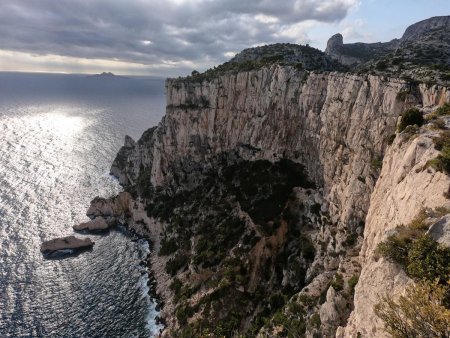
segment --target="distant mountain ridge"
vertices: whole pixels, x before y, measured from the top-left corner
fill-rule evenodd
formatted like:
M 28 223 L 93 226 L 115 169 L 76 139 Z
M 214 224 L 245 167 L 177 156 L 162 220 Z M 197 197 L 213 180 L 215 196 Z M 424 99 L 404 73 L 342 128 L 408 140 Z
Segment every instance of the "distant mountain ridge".
M 430 18 L 416 23 L 408 27 L 401 38 L 382 43 L 358 43 L 344 44 L 342 35 L 338 33 L 332 36 L 328 41 L 325 53 L 333 59 L 358 71 L 367 71 L 378 74 L 384 74 L 410 78 L 421 81 L 442 83 L 447 84 L 450 79 L 450 16 L 439 16 Z

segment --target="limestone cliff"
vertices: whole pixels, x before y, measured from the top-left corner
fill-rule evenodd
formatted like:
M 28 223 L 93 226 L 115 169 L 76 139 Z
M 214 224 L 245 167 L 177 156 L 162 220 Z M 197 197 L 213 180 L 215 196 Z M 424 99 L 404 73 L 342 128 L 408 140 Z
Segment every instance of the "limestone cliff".
M 323 187 L 333 221 L 347 224 L 355 229 L 364 219 L 370 202 L 359 197 L 370 195 L 379 173 L 374 162 L 383 157 L 388 137 L 394 133 L 399 114 L 408 107 L 418 104 L 426 106 L 438 104 L 448 99 L 448 89 L 437 86 L 419 85 L 417 95 L 409 95 L 406 99 L 399 99 L 397 94 L 409 88 L 410 84 L 404 80 L 379 78 L 375 76 L 334 73 L 312 73 L 297 71 L 290 67 L 273 66 L 269 68 L 221 77 L 210 82 L 197 83 L 178 79 L 167 81 L 167 108 L 166 115 L 156 130 L 149 131 L 128 156 L 128 176 L 135 182 L 140 168 L 151 168 L 149 178 L 153 186 L 162 186 L 172 174 L 169 167 L 178 160 L 188 157 L 197 162 L 205 161 L 213 155 L 245 145 L 256 150 L 255 158 L 274 160 L 281 158 L 287 158 L 304 165 L 313 181 Z
M 435 109 L 450 101 L 450 89 L 440 84 L 440 73 L 432 73 L 433 83 L 422 83 L 406 78 L 401 79 L 391 72 L 345 72 L 320 51 L 282 44 L 260 49 L 249 49 L 238 55 L 234 61 L 204 73 L 166 81 L 167 106 L 165 115 L 159 125 L 146 131 L 137 142 L 127 137 L 110 170 L 136 199 L 129 225 L 153 241 L 152 265 L 158 282 L 157 290 L 164 300 L 162 315 L 168 324 L 162 336 L 189 337 L 207 334 L 220 337 L 240 334 L 249 337 L 297 336 L 384 337 L 385 333 L 373 309 L 380 293 L 400 294 L 411 281 L 399 267 L 376 254 L 376 247 L 400 224 L 409 223 L 422 208 L 447 207 L 450 179 L 435 160 L 438 155 L 434 139 L 449 127 L 448 116 L 436 117 Z M 412 107 L 420 108 L 419 115 L 428 114 L 428 122 L 421 129 L 411 126 L 401 133 L 396 132 L 400 115 Z M 433 20 L 408 31 L 407 37 L 412 35 L 429 36 L 428 27 L 435 27 Z M 339 52 L 343 47 L 342 36 L 336 35 L 327 47 L 328 54 Z M 436 239 L 446 238 L 442 218 L 435 227 Z M 394 48 L 399 42 L 387 45 L 374 46 L 385 57 L 384 48 Z M 314 63 L 308 59 L 311 53 L 319 57 Z
M 283 159 L 304 165 L 309 178 L 317 187 L 312 198 L 299 190 L 289 206 L 294 209 L 306 204 L 310 211 L 318 204 L 317 214 L 329 219 L 325 222 L 320 221 L 309 211 L 300 213 L 310 224 L 308 235 L 314 246 L 315 253 L 314 260 L 305 265 L 306 273 L 298 283 L 304 291 L 297 295 L 312 298 L 307 317 L 311 322 L 313 313 L 320 314 L 321 324 L 317 327 L 309 325 L 306 332 L 333 335 L 338 325 L 345 325 L 353 304 L 348 287 L 329 287 L 335 283 L 346 285 L 348 280 L 359 273 L 358 260 L 364 269 L 361 280 L 356 289 L 355 308 L 350 321 L 348 333 L 353 326 L 366 332 L 365 326 L 374 329 L 376 320 L 363 317 L 367 308 L 359 304 L 360 292 L 370 293 L 371 288 L 364 285 L 364 280 L 372 284 L 374 269 L 366 262 L 375 245 L 369 241 L 374 231 L 374 218 L 381 229 L 384 223 L 376 217 L 379 211 L 370 211 L 366 222 L 367 210 L 378 210 L 373 201 L 370 209 L 370 195 L 375 187 L 389 137 L 394 133 L 400 112 L 413 105 L 432 106 L 449 100 L 449 90 L 440 86 L 413 85 L 407 81 L 374 76 L 339 73 L 319 73 L 300 71 L 292 67 L 275 65 L 267 68 L 222 76 L 210 81 L 198 82 L 186 79 L 167 80 L 167 112 L 159 126 L 146 132 L 137 143 L 128 139 L 111 169 L 122 178 L 122 182 L 132 184 L 138 181 L 137 190 L 142 196 L 150 188 L 150 197 L 157 189 L 170 190 L 166 195 L 176 196 L 180 190 L 193 191 L 204 178 L 195 174 L 205 167 L 220 171 L 215 163 L 218 155 L 239 149 L 239 157 L 249 161 L 267 160 L 273 163 Z M 175 275 L 184 282 L 190 282 L 181 265 Z M 361 259 L 355 257 L 364 233 L 365 237 Z M 202 283 L 197 298 L 210 292 Z M 397 140 L 389 150 L 387 158 L 396 157 L 392 153 L 397 145 Z M 167 235 L 163 232 L 153 237 L 158 243 Z M 270 324 L 259 334 L 271 336 Z M 390 166 L 384 163 L 381 179 L 392 174 L 384 173 Z M 380 194 L 379 203 L 389 203 L 388 197 Z M 323 304 L 319 297 L 322 292 L 328 294 Z M 393 214 L 395 205 L 391 203 L 386 210 Z M 197 269 L 187 262 L 190 275 Z M 251 284 L 244 284 L 243 290 L 252 290 Z M 174 312 L 175 305 L 168 299 L 169 308 Z M 169 321 L 169 327 L 177 327 L 177 321 Z M 441 173 L 437 185 L 446 177 Z M 259 222 L 251 217 L 252 227 Z M 242 322 L 240 328 L 245 329 L 249 325 Z M 381 274 L 378 278 L 383 280 L 388 274 Z M 418 206 L 406 204 L 405 209 Z M 397 95 L 407 90 L 409 95 Z M 196 249 L 189 249 L 193 256 Z M 240 209 L 245 208 L 242 199 Z M 259 232 L 260 237 L 269 236 Z M 174 211 L 180 205 L 173 205 Z
M 426 164 L 440 153 L 433 147 L 433 138 L 438 136 L 439 131 L 433 129 L 428 125 L 412 135 L 408 132 L 400 134 L 388 149 L 384 158 L 382 171 L 370 199 L 370 206 L 366 220 L 364 239 L 359 258 L 362 268 L 358 285 L 356 286 L 354 302 L 355 308 L 351 315 L 345 330 L 339 329 L 338 337 L 357 337 L 359 332 L 364 337 L 385 337 L 386 333 L 383 329 L 383 324 L 374 313 L 374 305 L 378 303 L 380 296 L 387 295 L 394 298 L 402 294 L 406 286 L 411 280 L 399 266 L 380 257 L 376 252 L 377 245 L 388 237 L 397 226 L 411 222 L 422 209 L 449 208 L 450 204 L 447 193 L 449 188 L 450 180 L 449 176 L 433 169 Z M 439 237 L 446 236 L 444 231 Z

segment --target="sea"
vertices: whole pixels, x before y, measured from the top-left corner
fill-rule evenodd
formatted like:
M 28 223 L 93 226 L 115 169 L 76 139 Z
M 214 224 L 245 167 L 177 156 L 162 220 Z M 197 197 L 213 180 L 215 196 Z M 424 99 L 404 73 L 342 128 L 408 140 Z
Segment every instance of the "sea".
M 143 131 L 159 122 L 165 111 L 164 79 L 145 77 L 130 77 L 0 72 L 0 337 L 154 337 L 160 328 L 155 319 L 158 313 L 155 301 L 149 293 L 147 272 L 143 262 L 151 249 L 148 243 L 120 227 L 102 235 L 87 235 L 96 242 L 92 250 L 61 259 L 45 259 L 40 252 L 40 246 L 43 241 L 57 237 L 73 235 L 72 226 L 87 219 L 85 214 L 91 200 L 97 196 L 107 197 L 117 194 L 121 189 L 116 179 L 109 175 L 109 168 L 126 135 L 138 139 Z

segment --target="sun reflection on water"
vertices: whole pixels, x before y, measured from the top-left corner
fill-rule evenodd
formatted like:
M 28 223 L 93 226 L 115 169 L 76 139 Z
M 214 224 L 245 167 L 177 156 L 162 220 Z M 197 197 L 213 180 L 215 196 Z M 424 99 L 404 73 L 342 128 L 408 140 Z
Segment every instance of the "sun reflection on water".
M 39 125 L 41 130 L 44 134 L 43 136 L 47 134 L 50 136 L 53 135 L 57 137 L 61 140 L 67 141 L 74 136 L 82 131 L 85 126 L 86 128 L 86 122 L 84 118 L 80 116 L 75 115 L 71 115 L 67 112 L 64 112 L 63 109 L 56 109 L 54 111 L 37 115 L 30 117 L 30 122 Z

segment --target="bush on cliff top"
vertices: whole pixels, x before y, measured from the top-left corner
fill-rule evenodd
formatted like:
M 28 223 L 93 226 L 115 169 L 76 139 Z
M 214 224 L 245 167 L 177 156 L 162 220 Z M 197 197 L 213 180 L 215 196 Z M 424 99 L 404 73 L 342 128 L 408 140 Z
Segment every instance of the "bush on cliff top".
M 398 127 L 398 132 L 402 132 L 407 126 L 412 125 L 422 126 L 424 122 L 423 114 L 422 113 L 419 109 L 415 108 L 411 108 L 402 113 L 401 120 Z
M 379 302 L 374 308 L 376 315 L 385 323 L 385 330 L 395 338 L 406 337 L 448 337 L 450 332 L 450 290 L 448 286 L 448 282 L 450 275 L 450 248 L 442 246 L 426 233 L 428 226 L 426 221 L 428 214 L 424 209 L 408 226 L 401 226 L 396 235 L 390 236 L 386 241 L 379 244 L 377 250 L 379 254 L 401 266 L 410 278 L 415 280 L 417 284 L 407 287 L 405 296 L 400 296 L 398 302 L 387 296 L 381 297 Z M 439 216 L 448 210 L 436 210 Z
M 450 249 L 441 245 L 432 239 L 430 235 L 426 234 L 428 227 L 425 221 L 427 214 L 423 211 L 407 226 L 402 226 L 397 229 L 397 234 L 390 236 L 386 241 L 379 244 L 377 248 L 377 252 L 389 260 L 400 265 L 408 275 L 410 277 L 416 280 L 425 279 L 431 281 L 437 280 L 442 284 L 446 283 L 450 275 Z
M 429 161 L 428 164 L 436 170 L 444 172 L 450 175 L 450 131 L 443 131 L 439 136 L 434 138 L 433 141 L 435 145 L 435 149 L 440 150 L 440 154 L 435 158 Z

